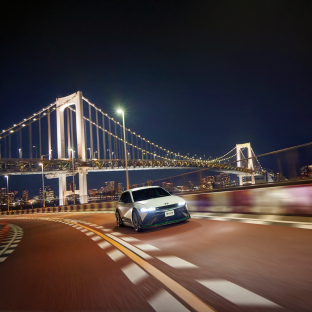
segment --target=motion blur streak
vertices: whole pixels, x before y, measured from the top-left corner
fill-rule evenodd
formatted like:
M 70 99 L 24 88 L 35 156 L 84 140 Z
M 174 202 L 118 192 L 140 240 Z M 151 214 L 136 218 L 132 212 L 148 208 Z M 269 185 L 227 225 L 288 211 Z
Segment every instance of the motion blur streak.
M 162 272 L 160 271 L 150 264 L 142 259 L 131 251 L 112 239 L 101 233 L 97 231 L 80 224 L 69 222 L 71 223 L 85 228 L 93 232 L 109 242 L 146 270 L 148 272 L 161 282 L 183 300 L 187 303 L 193 308 L 197 311 L 201 312 L 201 311 L 205 312 L 210 311 L 216 311 L 207 305 L 203 302 L 196 296 L 179 284 Z

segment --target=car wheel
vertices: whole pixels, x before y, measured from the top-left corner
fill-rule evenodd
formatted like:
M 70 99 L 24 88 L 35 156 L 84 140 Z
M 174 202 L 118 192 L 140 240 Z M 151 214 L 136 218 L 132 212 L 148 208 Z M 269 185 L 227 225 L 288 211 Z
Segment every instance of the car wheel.
M 119 227 L 123 227 L 124 225 L 120 215 L 119 210 L 116 210 L 115 214 L 116 218 L 117 226 Z
M 132 220 L 133 226 L 136 232 L 138 232 L 142 231 L 141 225 L 140 223 L 140 219 L 138 214 L 136 210 L 134 210 L 133 213 Z

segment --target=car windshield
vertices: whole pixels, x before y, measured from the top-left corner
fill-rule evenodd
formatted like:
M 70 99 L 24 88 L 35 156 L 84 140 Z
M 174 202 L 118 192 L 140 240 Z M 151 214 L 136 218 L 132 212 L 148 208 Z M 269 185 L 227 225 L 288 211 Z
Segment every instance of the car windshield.
M 159 187 L 160 188 L 150 188 L 134 191 L 132 193 L 134 201 L 135 202 L 147 200 L 160 197 L 170 196 L 170 193 L 169 193 L 165 190 L 164 189 Z

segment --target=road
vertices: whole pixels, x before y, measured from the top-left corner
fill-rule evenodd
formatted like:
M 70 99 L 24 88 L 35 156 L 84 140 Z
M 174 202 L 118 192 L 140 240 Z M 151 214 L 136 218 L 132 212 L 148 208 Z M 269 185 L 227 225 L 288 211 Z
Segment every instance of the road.
M 13 241 L 11 251 L 2 257 L 3 261 L 0 265 L 0 311 L 7 311 L 189 311 L 311 311 L 312 303 L 311 289 L 312 285 L 312 231 L 308 229 L 301 229 L 282 226 L 240 223 L 241 222 L 194 219 L 178 224 L 151 229 L 136 234 L 131 227 L 117 228 L 113 213 L 62 213 L 60 214 L 40 214 L 29 216 L 0 218 L 17 227 L 17 237 L 11 235 Z

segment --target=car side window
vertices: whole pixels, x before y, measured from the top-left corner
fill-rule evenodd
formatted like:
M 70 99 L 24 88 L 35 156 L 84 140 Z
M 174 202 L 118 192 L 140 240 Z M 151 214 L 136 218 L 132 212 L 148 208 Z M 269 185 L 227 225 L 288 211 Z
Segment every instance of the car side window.
M 126 195 L 124 201 L 124 203 L 132 203 L 131 196 L 129 192 L 126 192 L 125 195 Z
M 125 202 L 124 199 L 125 201 L 126 193 L 123 193 L 120 197 L 119 202 Z

